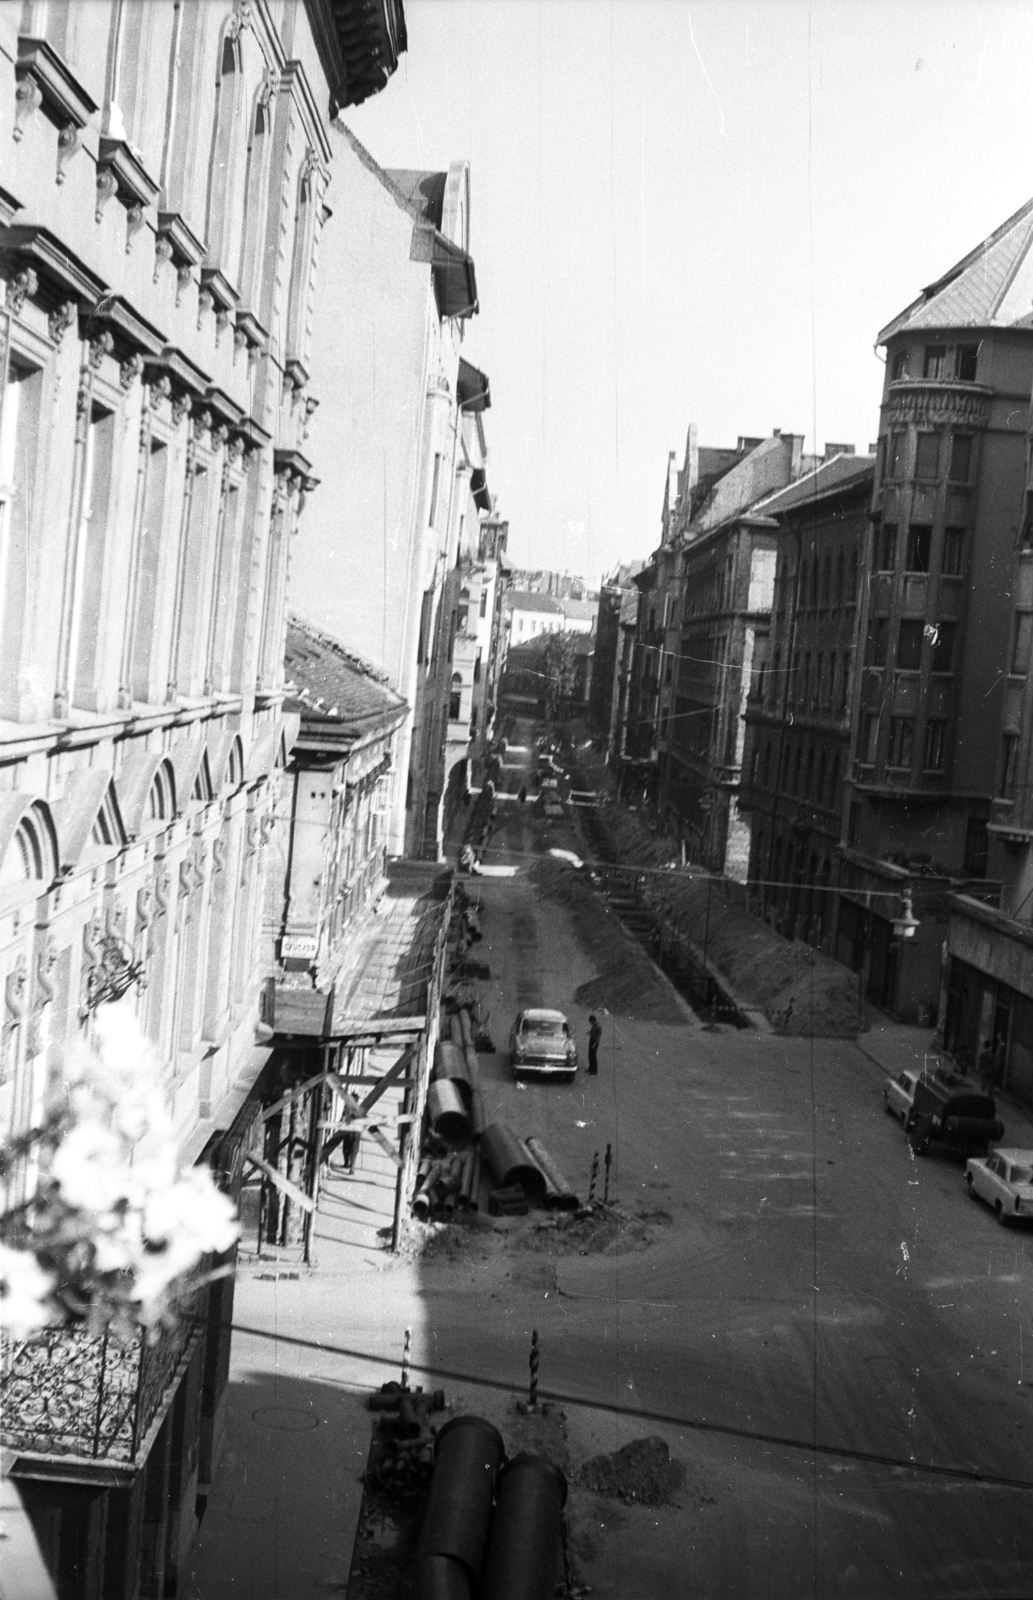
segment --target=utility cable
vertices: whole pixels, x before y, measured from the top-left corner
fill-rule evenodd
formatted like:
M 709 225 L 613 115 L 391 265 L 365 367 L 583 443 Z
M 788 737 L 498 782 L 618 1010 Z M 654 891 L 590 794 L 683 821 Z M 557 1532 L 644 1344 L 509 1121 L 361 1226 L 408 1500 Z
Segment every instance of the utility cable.
M 923 1462 L 907 1457 L 820 1442 L 816 1440 L 750 1428 L 626 1404 L 619 1399 L 610 1401 L 564 1390 L 539 1388 L 539 1397 L 561 1405 L 575 1406 L 702 1433 L 747 1441 L 898 1470 L 906 1470 L 916 1476 L 953 1479 L 991 1487 L 1029 1493 L 1033 1488 L 1033 1479 L 1014 1478 L 974 1468 L 935 1462 Z M 235 1323 L 224 1324 L 231 1332 L 381 1367 L 397 1365 L 398 1355 L 385 1355 Z M 507 1379 L 410 1360 L 410 1370 L 432 1379 L 512 1393 L 520 1385 Z

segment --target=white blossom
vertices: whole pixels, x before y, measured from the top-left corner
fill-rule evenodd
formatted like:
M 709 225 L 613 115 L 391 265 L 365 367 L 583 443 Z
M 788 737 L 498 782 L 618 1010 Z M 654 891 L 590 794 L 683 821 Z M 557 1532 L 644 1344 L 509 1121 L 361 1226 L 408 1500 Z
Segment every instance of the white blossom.
M 59 1099 L 62 1130 L 45 1165 L 47 1183 L 37 1199 L 32 1227 L 56 1272 L 45 1271 L 28 1248 L 6 1251 L 15 1258 L 10 1287 L 4 1286 L 4 1309 L 14 1305 L 22 1326 L 41 1326 L 53 1317 L 55 1306 L 47 1298 L 64 1284 L 73 1288 L 79 1304 L 86 1295 L 93 1323 L 131 1314 L 147 1325 L 161 1320 L 207 1253 L 229 1250 L 240 1232 L 233 1202 L 218 1189 L 208 1169 L 178 1169 L 175 1131 L 162 1084 L 160 1062 L 129 1004 L 100 1007 L 94 1019 L 97 1048 L 80 1047 L 69 1055 Z
M 51 1297 L 55 1284 L 54 1275 L 42 1268 L 31 1251 L 12 1248 L 0 1241 L 0 1324 L 11 1339 L 23 1339 L 52 1320 L 55 1309 Z

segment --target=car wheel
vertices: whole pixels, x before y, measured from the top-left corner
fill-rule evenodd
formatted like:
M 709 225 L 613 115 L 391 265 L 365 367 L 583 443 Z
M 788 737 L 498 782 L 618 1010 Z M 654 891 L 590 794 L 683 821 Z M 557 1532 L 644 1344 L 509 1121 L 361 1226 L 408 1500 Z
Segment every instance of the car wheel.
M 911 1148 L 915 1155 L 922 1157 L 928 1155 L 930 1140 L 928 1129 L 923 1124 L 914 1124 L 909 1137 Z
M 975 1188 L 974 1181 L 971 1174 L 966 1174 L 966 1182 L 967 1192 L 970 1199 L 975 1200 L 978 1198 Z
M 887 1114 L 894 1114 L 891 1106 L 888 1099 L 884 1095 L 884 1109 Z
M 1007 1227 L 1010 1223 L 1010 1219 L 1005 1212 L 1002 1202 L 999 1200 L 995 1202 L 995 1211 L 998 1221 L 1002 1226 Z

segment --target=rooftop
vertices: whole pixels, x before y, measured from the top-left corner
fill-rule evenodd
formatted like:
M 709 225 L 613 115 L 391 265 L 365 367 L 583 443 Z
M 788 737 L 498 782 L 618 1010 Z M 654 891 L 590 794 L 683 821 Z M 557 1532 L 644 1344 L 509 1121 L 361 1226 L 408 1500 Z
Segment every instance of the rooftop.
M 805 504 L 814 503 L 871 479 L 874 473 L 875 456 L 840 454 L 825 462 L 787 487 L 760 501 L 751 509 L 754 513 L 768 517 L 774 517 Z
M 354 654 L 341 643 L 293 614 L 288 620 L 285 654 L 286 695 L 284 709 L 301 714 L 303 726 L 316 724 L 343 737 L 356 739 L 367 732 L 399 722 L 408 710 L 406 702 L 389 687 L 386 676 Z
M 379 1019 L 424 1016 L 427 1010 L 428 986 L 434 966 L 435 944 L 445 925 L 451 874 L 437 863 L 394 861 L 387 864 L 388 885 L 376 911 L 348 943 L 348 954 L 336 977 L 331 1033 L 347 1032 L 355 1024 Z
M 505 596 L 505 607 L 507 612 L 522 611 L 556 615 L 565 615 L 567 602 L 562 604 L 547 593 L 510 589 Z
M 903 331 L 924 329 L 1006 327 L 1033 328 L 1033 198 L 973 250 L 925 290 L 878 334 L 879 345 Z

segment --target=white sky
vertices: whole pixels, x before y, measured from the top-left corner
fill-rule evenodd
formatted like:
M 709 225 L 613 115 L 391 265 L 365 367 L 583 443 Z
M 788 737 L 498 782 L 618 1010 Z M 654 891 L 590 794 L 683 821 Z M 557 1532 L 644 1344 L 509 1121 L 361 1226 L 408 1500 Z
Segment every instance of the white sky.
M 510 523 L 510 554 L 516 562 L 581 572 L 593 582 L 618 560 L 646 555 L 658 542 L 668 450 L 682 452 L 690 419 L 705 446 L 780 429 L 866 448 L 877 432 L 882 369 L 872 347 L 882 325 L 1033 194 L 1033 6 L 1026 0 L 701 0 L 405 0 L 409 49 L 384 92 L 345 118 L 381 165 L 441 170 L 460 156 L 471 161 L 471 233 L 482 312 L 467 325 L 465 352 L 491 379 L 489 486 Z

